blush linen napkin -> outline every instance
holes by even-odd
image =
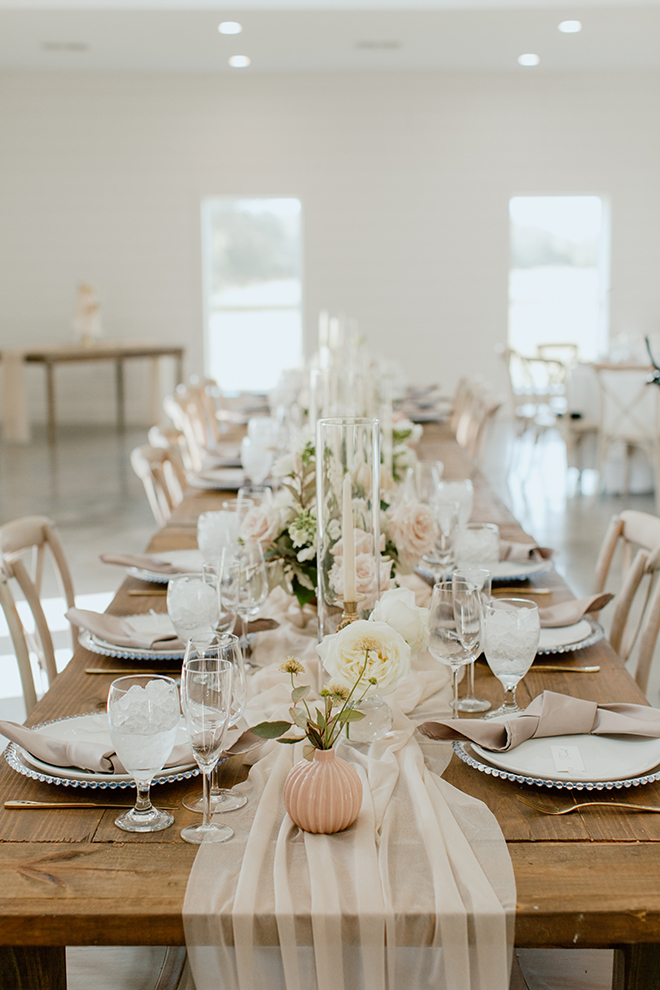
[[[648,706],[625,703],[600,704],[546,690],[532,701],[524,711],[504,722],[476,719],[446,719],[426,722],[419,726],[420,733],[431,739],[470,741],[494,752],[505,752],[532,738],[578,734],[608,735],[615,734],[660,737],[660,710]]]
[[[389,699],[395,720],[391,734],[367,747],[339,743],[338,755],[352,763],[363,782],[363,805],[357,820],[347,831],[330,836],[301,833],[284,812],[282,797],[285,776],[301,756],[302,745],[283,746],[274,741],[265,743],[246,783],[237,786],[249,796],[248,805],[231,815],[235,837],[223,844],[202,844],[190,875],[183,912],[187,947],[197,990],[386,990],[405,985],[407,989],[470,990],[508,990],[516,888],[510,858],[496,819],[483,803],[454,789],[440,777],[452,754],[448,744],[415,739],[415,720],[421,710],[449,712],[449,671],[427,656],[415,660],[410,678]],[[260,638],[262,668],[250,678],[249,721],[259,710],[269,718],[278,718],[290,705],[290,680],[277,667],[292,646],[311,674],[317,665],[315,623],[302,627],[285,617],[289,607],[276,590],[270,598],[283,605],[280,629]],[[265,648],[270,648],[270,664],[265,664]]]
[[[125,618],[78,608],[70,608],[65,616],[80,629],[86,629],[104,641],[118,647],[148,650],[183,651],[186,647],[178,638],[173,628],[171,632],[163,629],[166,614],[154,618],[154,631],[147,628],[141,632],[136,631]]]
[[[149,554],[101,554],[100,558],[104,563],[116,565],[124,567],[134,567],[144,570],[167,575],[171,575],[188,572],[189,568],[180,567],[168,562],[157,556]]]
[[[534,543],[523,543],[504,540],[500,540],[500,561],[529,562],[547,560],[552,558],[556,552],[552,549],[539,546]]]
[[[539,615],[541,628],[553,628],[573,625],[592,612],[598,612],[613,599],[614,595],[610,593],[597,594],[581,599],[573,599],[550,606],[539,608]]]

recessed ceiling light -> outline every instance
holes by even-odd
[[[579,33],[582,29],[582,23],[578,20],[566,20],[559,23],[558,30],[563,33]]]
[[[240,23],[233,21],[223,21],[218,25],[218,30],[221,34],[232,35],[240,34],[242,31],[242,26]]]
[[[228,61],[230,66],[236,68],[242,68],[247,67],[251,64],[251,60],[248,56],[242,55],[236,55],[230,57]]]
[[[518,63],[522,66],[537,66],[540,62],[540,57],[536,54],[529,53],[520,55],[518,58]]]

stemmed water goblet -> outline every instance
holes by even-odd
[[[187,730],[193,754],[203,776],[203,822],[183,828],[181,836],[185,841],[195,844],[203,842],[222,842],[232,837],[234,831],[226,825],[212,822],[210,805],[209,778],[222,753],[225,731],[231,717],[233,664],[222,656],[222,650],[218,649],[200,656],[194,651],[188,654],[184,661],[181,679],[181,701]]]
[[[246,514],[254,504],[247,496],[239,496],[236,500],[223,502],[221,510],[201,514],[198,519],[197,528],[197,535],[198,545],[205,563],[213,563],[219,560],[223,550],[229,552],[238,545],[241,525]]]
[[[154,777],[164,766],[173,749],[180,720],[179,696],[176,684],[170,677],[147,675],[136,675],[118,678],[110,686],[107,702],[108,722],[111,740],[119,759],[136,784],[137,794],[135,807],[117,818],[114,823],[121,829],[130,832],[156,832],[168,827],[175,820],[170,812],[154,808],[149,797],[150,786]]]
[[[529,669],[536,655],[540,634],[539,614],[537,605],[524,599],[491,599],[484,607],[484,650],[489,667],[502,684],[505,691],[503,705],[486,718],[515,713],[521,711],[516,700],[516,687]]]
[[[176,574],[169,579],[167,593],[167,609],[174,628],[182,642],[186,643],[191,639],[196,647],[201,648],[211,643],[216,635],[217,626],[220,620],[220,602],[215,574],[207,573]]]
[[[274,447],[269,440],[255,439],[248,436],[243,438],[241,445],[241,463],[246,476],[253,485],[261,486],[270,472],[274,458]]]
[[[500,536],[499,527],[492,523],[470,523],[459,529],[456,544],[456,560],[459,567],[466,565],[473,565],[482,566],[487,568],[497,563],[500,558]]]
[[[225,587],[223,583],[223,596],[229,606],[241,619],[241,646],[245,667],[251,667],[247,660],[247,630],[248,618],[257,614],[268,597],[268,579],[265,559],[261,545],[255,542],[249,542],[239,547],[228,565],[228,579]]]
[[[434,496],[434,501],[454,501],[459,503],[459,519],[458,524],[461,529],[469,523],[473,509],[474,490],[471,479],[463,479],[461,480],[439,480]]]
[[[455,569],[452,575],[452,583],[456,583],[457,587],[464,586],[473,587],[480,595],[482,607],[482,620],[484,606],[491,598],[492,579],[490,571],[485,568],[470,565]],[[477,698],[474,693],[474,678],[476,658],[467,665],[467,686],[466,695],[460,699],[457,706],[458,710],[470,713],[488,711],[491,707],[490,701]],[[482,625],[480,648],[483,637],[483,627]]]
[[[452,707],[458,717],[458,674],[461,667],[475,659],[479,651],[481,608],[480,594],[473,585],[463,581],[452,579],[436,583],[433,590],[430,606],[430,631],[428,645],[429,652],[438,661],[451,667],[453,676],[453,700]]]
[[[434,547],[430,553],[424,555],[422,559],[427,568],[432,574],[436,583],[450,574],[454,560],[454,553],[459,515],[459,503],[455,501],[435,500],[432,505],[436,530]]]
[[[242,655],[237,637],[228,633],[219,637],[217,641],[204,651],[198,651],[189,643],[184,660],[194,657],[218,656],[232,663],[234,669],[229,727],[233,727],[241,720],[247,700],[247,681]],[[211,814],[223,813],[235,810],[244,806],[248,799],[243,795],[234,794],[230,789],[219,787],[219,760],[212,769],[210,785],[210,806]],[[190,810],[199,812],[204,810],[204,795],[200,798],[183,799],[183,805]]]

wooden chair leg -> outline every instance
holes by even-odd
[[[173,946],[167,948],[156,985],[154,990],[177,990],[182,978],[187,958],[187,953],[185,947]]]
[[[4,990],[67,990],[65,947],[11,947],[1,946],[0,951],[0,987]]]
[[[613,979],[612,990],[660,990],[660,944],[632,944],[615,949],[614,956]]]

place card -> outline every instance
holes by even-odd
[[[586,771],[578,746],[558,746],[551,746],[551,753],[557,773],[576,773]]]

